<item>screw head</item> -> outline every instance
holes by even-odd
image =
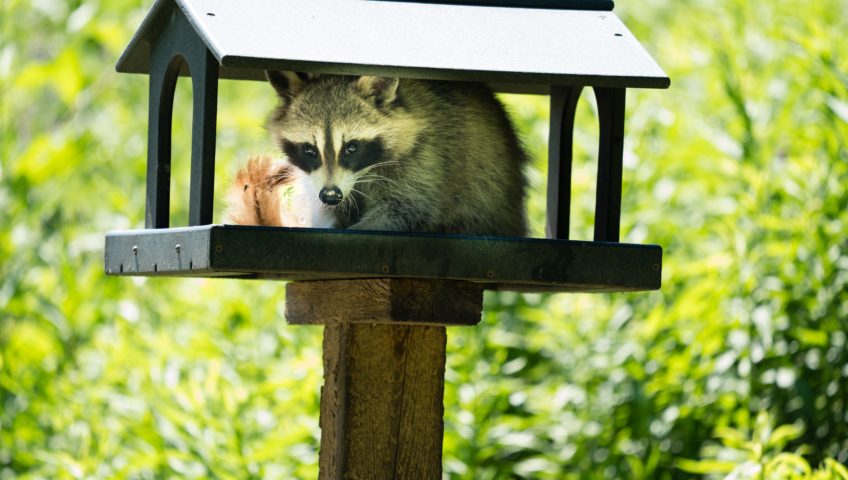
[[[215,252],[217,253],[221,253],[223,250],[223,246],[219,244],[215,246]]]

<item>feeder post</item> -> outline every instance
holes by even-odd
[[[383,479],[404,478],[442,478],[443,407],[446,331],[447,325],[475,325],[480,321],[482,309],[482,285],[467,282],[383,278],[374,279],[297,282],[288,284],[286,295],[286,318],[289,323],[298,325],[325,324],[323,346],[324,384],[321,391],[320,426],[322,432],[319,459],[319,479],[355,478]]]

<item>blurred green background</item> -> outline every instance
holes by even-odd
[[[629,92],[622,223],[623,241],[662,244],[665,253],[662,291],[652,293],[556,295],[487,294],[481,326],[449,330],[444,461],[446,478],[686,478],[697,475],[738,478],[848,478],[848,401],[848,54],[846,0],[692,0],[620,0],[615,10],[673,79],[671,90]],[[321,381],[320,327],[288,327],[283,319],[284,284],[252,281],[106,278],[102,265],[104,232],[143,226],[147,101],[147,77],[115,74],[113,65],[151,3],[137,0],[2,0],[0,13],[0,478],[312,478],[317,474],[319,388]],[[219,200],[236,165],[251,153],[273,151],[260,126],[274,102],[273,92],[262,83],[223,81],[219,102],[217,192]],[[547,98],[504,96],[537,162],[529,174],[534,190],[530,208],[537,237],[543,232]],[[573,238],[591,237],[596,117],[590,94],[578,109]],[[173,224],[186,224],[191,85],[178,84],[174,133]]]

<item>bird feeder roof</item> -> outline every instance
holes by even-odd
[[[546,92],[550,85],[581,85],[611,87],[668,88],[669,78],[614,13],[603,8],[613,6],[609,0],[589,0],[504,2],[500,4],[539,6],[561,5],[570,8],[540,8],[348,0],[302,1],[294,0],[157,0],[116,65],[118,72],[149,73],[151,45],[175,15],[184,15],[220,64],[219,77],[233,79],[264,79],[264,69],[273,69],[342,74],[364,74],[458,81],[487,81],[501,90]]]

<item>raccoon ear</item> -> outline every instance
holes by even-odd
[[[280,97],[285,100],[289,100],[303,89],[306,83],[312,78],[306,73],[270,70],[265,70],[266,77],[272,86],[277,92]]]
[[[399,83],[399,79],[395,77],[386,77],[362,76],[355,83],[366,99],[371,98],[378,107],[393,102],[397,96],[397,91]]]

